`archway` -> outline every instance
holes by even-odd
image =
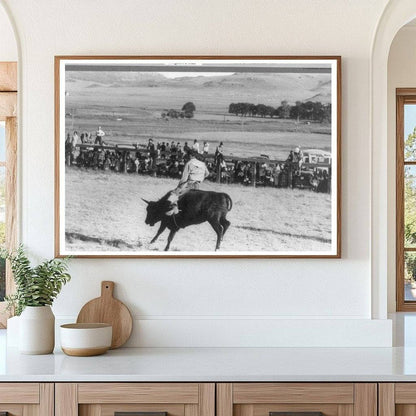
[[[372,319],[387,319],[387,307],[388,257],[395,254],[388,251],[388,232],[386,224],[388,224],[388,173],[386,168],[388,159],[388,97],[387,93],[388,71],[388,59],[390,47],[395,36],[400,28],[416,17],[416,3],[412,0],[393,0],[388,3],[380,19],[374,38],[371,56],[371,127],[371,141],[372,145],[371,170],[372,178],[371,195],[371,222],[372,296]]]

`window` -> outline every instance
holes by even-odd
[[[396,228],[397,238],[396,242],[397,292],[397,311],[416,311],[416,89],[397,89],[397,112],[396,129],[397,143],[396,147],[397,155],[396,190]]]
[[[17,121],[16,117],[17,99],[17,64],[14,62],[0,62],[0,246],[9,249],[16,247],[17,239],[17,219],[16,196],[17,154]],[[0,260],[0,328],[5,326],[7,316],[4,312],[4,304],[3,304],[5,294],[13,292],[14,288],[12,276],[9,264]]]

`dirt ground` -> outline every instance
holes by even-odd
[[[73,167],[66,169],[66,250],[70,252],[90,251],[109,252],[129,251],[143,254],[150,251],[162,251],[165,247],[168,231],[163,234],[154,245],[149,244],[159,225],[152,227],[145,224],[146,204],[140,199],[156,200],[176,186],[176,180],[131,174],[97,171],[88,171]],[[308,190],[246,187],[239,185],[223,185],[209,182],[205,182],[200,189],[229,193],[233,201],[233,207],[227,217],[231,223],[221,247],[222,252],[285,251],[328,251],[331,247],[331,197],[327,194],[319,194]],[[171,251],[201,251],[213,252],[215,247],[216,234],[208,223],[191,226],[178,232],[171,246]]]

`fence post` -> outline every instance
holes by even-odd
[[[293,188],[293,166],[292,162],[289,163],[288,176],[288,186],[289,188]]]
[[[255,187],[256,187],[256,179],[257,175],[256,162],[254,162],[253,165],[253,175],[252,186]]]
[[[127,151],[125,151],[123,155],[123,172],[126,173],[127,171]]]

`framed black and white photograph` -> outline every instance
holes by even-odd
[[[60,56],[55,58],[56,164],[55,256],[110,257],[340,257],[340,203],[341,57],[102,57]]]

